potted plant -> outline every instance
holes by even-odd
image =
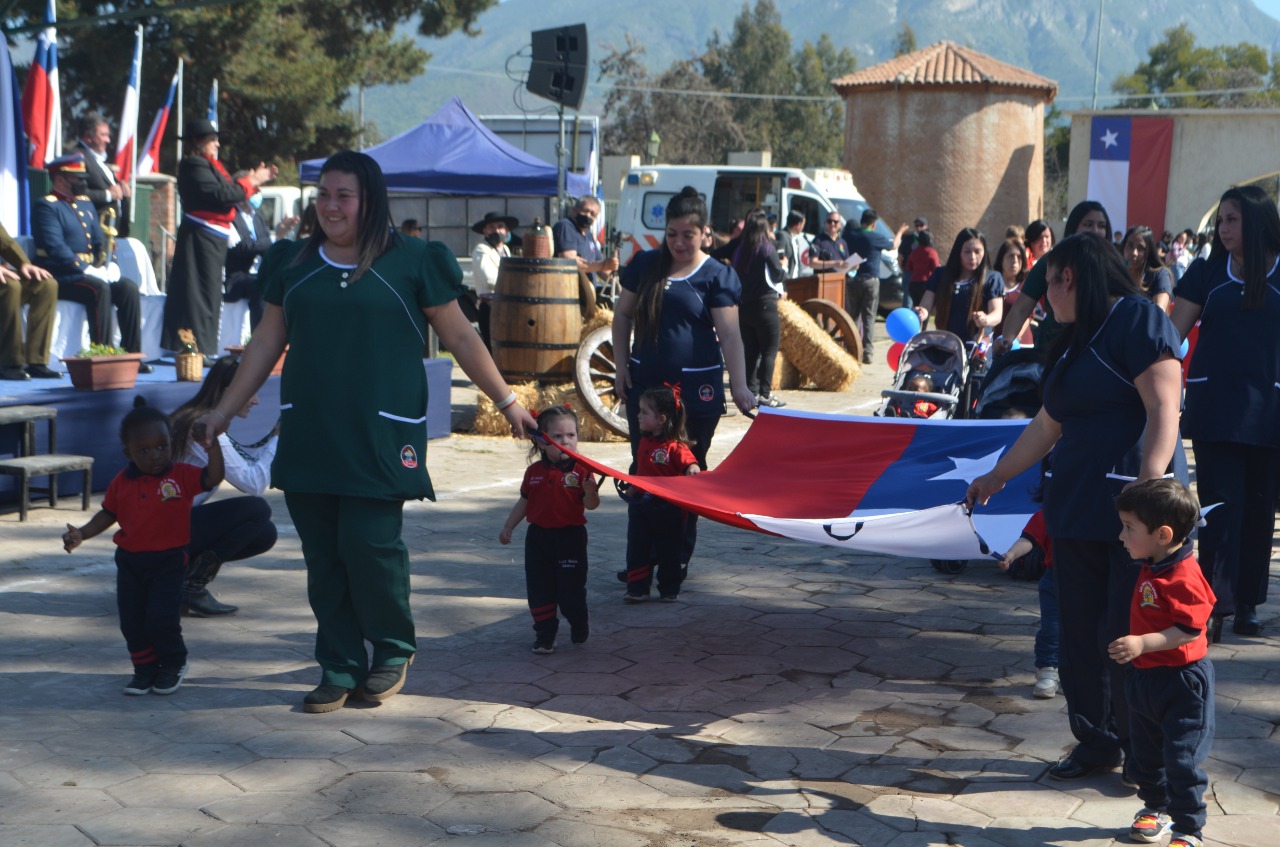
[[[73,385],[78,390],[90,391],[134,388],[139,371],[139,365],[145,357],[143,353],[128,353],[120,348],[102,344],[93,344],[88,348],[82,349],[76,357],[62,357]]]
[[[242,345],[231,345],[224,348],[228,354],[238,357],[242,355],[247,346],[252,340],[252,336],[246,336]],[[270,372],[270,375],[281,375],[288,350],[287,344]]]

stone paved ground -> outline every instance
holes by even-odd
[[[680,603],[624,606],[613,573],[622,560],[625,510],[612,496],[590,519],[592,640],[549,656],[533,656],[518,545],[503,548],[495,541],[524,469],[520,448],[507,440],[457,436],[429,447],[441,502],[409,505],[406,513],[420,649],[403,694],[381,705],[357,704],[328,715],[303,715],[298,702],[317,680],[299,544],[276,493],[270,499],[282,521],[280,545],[267,557],[228,567],[216,584],[219,596],[243,607],[233,619],[186,621],[192,660],[190,678],[175,696],[122,697],[128,663],[114,614],[112,546],[98,538],[70,557],[58,549],[61,525],[84,517],[71,509],[0,515],[0,846],[77,847],[81,845],[347,847],[455,844],[461,847],[659,847],[858,844],[876,847],[1105,845],[1122,836],[1139,804],[1114,773],[1067,785],[1044,776],[1070,742],[1062,701],[1030,697],[1037,600],[1032,584],[1010,582],[987,564],[944,578],[922,561],[853,556],[703,522],[698,555]],[[1218,672],[1218,731],[1211,762],[1209,844],[1248,847],[1280,845],[1279,655],[1275,639],[1228,636],[1212,652]],[[888,375],[879,365],[847,395],[785,392],[795,407],[868,411]],[[725,453],[745,422],[727,418],[713,456]],[[590,452],[622,465],[626,447],[596,444]]]

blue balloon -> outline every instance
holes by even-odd
[[[1188,352],[1189,348],[1189,343],[1187,339],[1184,339],[1181,344],[1180,349],[1180,354],[1181,358],[1185,358]]]
[[[904,308],[898,308],[889,313],[885,321],[886,331],[892,340],[901,343],[906,343],[922,329],[918,316],[912,309]]]

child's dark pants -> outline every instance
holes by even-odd
[[[538,642],[553,642],[559,627],[557,608],[574,629],[580,630],[587,625],[586,581],[588,565],[586,528],[582,526],[546,528],[531,524],[527,531],[525,545],[525,569],[528,601]]]
[[[681,554],[685,537],[684,532],[685,512],[675,505],[656,498],[652,498],[628,506],[627,568],[628,572],[627,593],[648,596],[652,586],[655,566],[657,570],[657,587],[661,596],[678,595],[683,579],[683,569],[681,565]]]
[[[1208,778],[1202,766],[1211,746],[1215,729],[1213,666],[1207,658],[1180,667],[1133,668],[1126,678],[1126,693],[1129,703],[1132,761],[1129,771],[1139,784],[1138,795],[1147,808],[1170,815],[1175,832],[1199,837],[1207,816],[1203,797]]]
[[[125,638],[135,668],[157,667],[180,668],[186,662],[188,654],[182,635],[180,612],[182,590],[186,567],[186,553],[184,548],[152,552],[132,552],[117,547],[115,557],[117,568],[117,599],[121,631]]]

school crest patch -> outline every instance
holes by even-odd
[[[664,466],[669,464],[669,453],[667,449],[663,448],[656,448],[651,455],[651,460],[654,465],[659,466]]]
[[[581,486],[581,480],[579,474],[573,471],[563,474],[563,480],[565,488],[576,488]]]
[[[181,492],[177,484],[174,480],[167,478],[161,481],[158,492],[161,500],[167,501],[181,498]]]
[[[1138,588],[1140,599],[1140,606],[1147,608],[1159,608],[1158,599],[1154,588],[1151,582],[1147,581],[1142,583]]]
[[[401,448],[400,455],[401,464],[406,468],[413,469],[418,466],[418,460],[416,450],[410,445],[406,445]]]
[[[704,384],[698,388],[698,396],[701,401],[706,402],[711,402],[714,398],[714,390],[710,384]]]

